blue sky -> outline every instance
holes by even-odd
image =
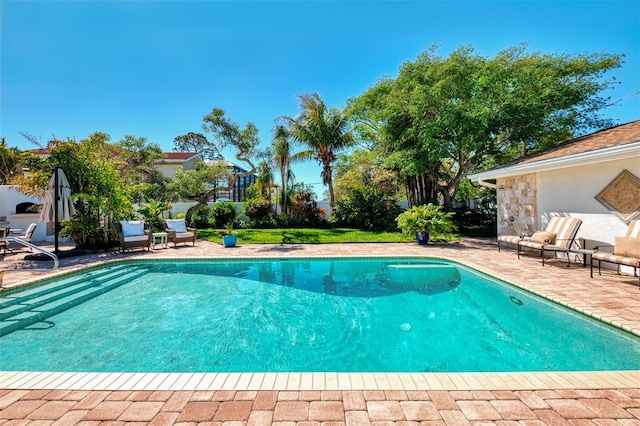
[[[329,107],[343,107],[348,99],[360,95],[384,76],[395,77],[402,62],[415,60],[420,53],[437,43],[439,55],[445,56],[462,45],[472,46],[481,56],[493,57],[500,51],[526,42],[529,52],[568,54],[603,52],[625,54],[625,65],[609,74],[622,83],[607,94],[614,100],[627,98],[603,113],[623,124],[640,118],[640,10],[640,1],[283,1],[68,1],[0,0],[0,84],[0,135],[6,138],[8,145],[26,149],[34,148],[18,132],[34,135],[46,143],[51,137],[81,139],[98,130],[109,134],[114,142],[126,135],[144,137],[171,152],[174,138],[191,131],[201,133],[202,117],[217,106],[225,110],[228,117],[243,127],[249,120],[258,126],[263,147],[270,143],[274,119],[282,115],[293,116],[299,112],[296,95],[318,92]],[[310,162],[294,167],[297,180],[310,184],[320,183],[320,167]],[[320,197],[324,191],[318,184],[315,190]]]

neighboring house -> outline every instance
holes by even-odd
[[[231,191],[220,191],[214,195],[214,201],[220,200],[238,202],[242,202],[245,197],[246,190],[252,183],[256,181],[257,177],[255,174],[249,174],[251,175],[240,177],[237,179],[233,188]],[[230,169],[232,168],[234,174],[245,173],[248,171],[230,162],[222,159]],[[215,182],[213,188],[227,186],[226,180]],[[211,160],[207,162],[210,165],[221,160]]]
[[[613,244],[615,236],[625,235],[630,220],[640,217],[640,120],[632,122],[586,135],[563,143],[557,146],[522,158],[496,168],[468,176],[471,180],[497,189],[497,235],[520,235],[544,228],[552,216],[568,216],[581,218],[583,222],[577,236],[582,244],[588,248],[604,243]]]
[[[164,152],[165,157],[161,159],[155,160],[154,164],[156,169],[161,172],[167,177],[172,178],[175,174],[177,169],[180,168],[184,171],[195,169],[196,164],[203,161],[202,157],[198,154],[194,152]]]

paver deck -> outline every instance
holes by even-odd
[[[507,425],[640,425],[640,371],[617,372],[447,373],[418,374],[414,373],[256,373],[242,374],[226,373],[188,374],[0,372],[0,424],[67,425],[172,425],[263,425],[388,425],[392,424]],[[225,249],[220,245],[198,240],[196,247],[184,246],[123,254],[111,252],[61,260],[60,274],[98,263],[141,257],[205,257],[209,258],[376,256],[426,256],[453,259],[640,336],[640,290],[637,277],[620,276],[609,270],[591,280],[588,269],[577,263],[566,269],[566,262],[552,262],[544,268],[537,257],[518,258],[513,250],[499,252],[492,240],[466,239],[458,243],[421,246],[416,244],[244,245]],[[42,277],[29,272],[8,272],[4,280],[4,287],[12,287]],[[0,260],[0,269],[10,269],[27,263],[21,253]]]

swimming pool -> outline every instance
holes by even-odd
[[[0,315],[4,316],[1,341],[4,370],[185,372],[312,371],[392,371],[413,372],[619,370],[640,368],[640,339],[588,319],[454,263],[420,259],[385,259],[310,259],[231,261],[164,261],[120,263],[69,276],[56,281],[0,295]],[[54,294],[60,296],[53,306],[44,302]]]

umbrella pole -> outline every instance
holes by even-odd
[[[59,188],[59,167],[56,167],[54,171],[55,175],[54,180],[55,193],[54,200],[54,252],[59,252],[59,216],[58,207],[60,199]]]

